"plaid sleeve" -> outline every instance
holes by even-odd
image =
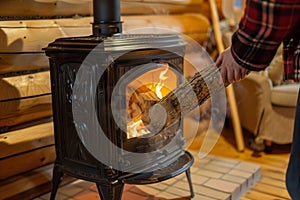
[[[292,31],[291,28],[295,27],[297,23],[296,16],[299,15],[299,7],[300,1],[282,0],[247,0],[247,4],[245,9],[245,13],[240,22],[238,30],[232,35],[232,49],[231,47],[232,54],[237,63],[250,70],[257,71],[265,69],[272,60],[275,55],[277,50],[284,38],[290,35]]]
[[[292,38],[287,38],[283,43],[283,48],[284,66],[284,80],[293,80],[297,82],[299,82],[300,80],[300,22],[298,27],[299,27],[298,31],[297,36],[296,36]]]

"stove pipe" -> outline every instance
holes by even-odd
[[[122,23],[120,20],[120,0],[93,0],[93,13],[94,17],[93,28],[93,36],[98,37],[106,37],[111,36],[116,33],[121,33],[122,31]]]

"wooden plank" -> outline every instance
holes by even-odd
[[[0,181],[0,195],[1,199],[20,200],[20,199],[25,200],[33,199],[33,198],[44,194],[51,191],[52,172],[53,168],[53,163],[48,165],[44,166],[28,172],[12,177]],[[63,186],[77,179],[65,175],[62,180],[60,186]]]
[[[198,185],[194,185],[194,190],[196,194],[210,197],[218,199],[228,199],[230,198],[230,194],[223,192],[219,191],[203,186]]]
[[[54,162],[56,156],[55,153],[55,149],[54,145],[50,146],[49,146],[35,150],[21,154],[0,160],[0,169],[1,167],[0,175],[0,179],[4,179],[9,177],[15,175],[31,170],[50,163]]]
[[[47,20],[35,20],[13,21],[0,21],[0,52],[4,53],[11,52],[42,52],[42,48],[46,47],[51,42],[60,37],[81,36],[86,36],[91,35],[92,28],[90,23],[94,20],[90,17],[81,17],[83,18]],[[184,34],[201,35],[201,39],[207,38],[207,31],[210,26],[208,19],[199,14],[187,14],[183,15],[153,15],[125,16],[120,19],[124,22],[123,26],[125,32],[130,30],[144,28],[163,28],[167,30],[163,31],[169,33],[176,31]],[[152,29],[154,35],[158,30],[156,29]],[[151,30],[147,29],[147,33],[151,33]]]
[[[246,193],[245,197],[252,200],[278,200],[281,199],[279,200],[284,200],[287,198],[280,198],[271,194],[265,194],[267,193],[251,190]],[[288,197],[287,199],[289,199]]]
[[[13,52],[42,52],[42,48],[47,47],[48,43],[53,42],[56,38],[73,36],[86,35],[90,35],[92,30],[91,31],[91,26],[92,18],[88,17],[83,18],[69,19],[47,20],[35,20],[13,21],[0,21],[0,52],[4,53]]]
[[[1,87],[0,96],[0,125],[1,129],[17,125],[23,123],[43,118],[50,117],[52,114],[52,103],[50,83],[50,74],[48,70],[44,72],[35,73],[24,75],[16,76],[0,78],[0,89]]]
[[[24,152],[39,148],[45,146],[53,145],[54,143],[54,136],[53,123],[51,122],[47,122],[49,123],[45,123],[18,130],[0,134],[0,159]]]
[[[178,32],[186,35],[192,37],[197,34],[198,40],[196,41],[200,43],[207,39],[207,32],[210,27],[210,23],[207,18],[200,14],[193,14],[177,15],[151,15],[129,16],[124,16],[122,17],[124,32],[135,32],[134,29],[138,33],[174,33]]]
[[[263,176],[270,177],[276,180],[285,181],[285,172],[279,171],[271,170],[264,168],[262,168],[262,173],[265,175]]]
[[[286,185],[285,181],[275,179],[271,177],[267,177],[265,176],[261,178],[260,182],[268,185],[274,186],[279,188],[286,189]]]
[[[216,148],[212,150],[212,153],[218,155],[222,155],[226,157],[229,157],[238,160],[243,160],[254,163],[259,163],[260,165],[265,167],[269,169],[269,170],[273,170],[283,172],[286,170],[286,167],[288,159],[288,155],[287,154],[283,155],[285,156],[285,161],[278,162],[278,159],[274,159],[274,157],[265,156],[264,159],[255,157],[252,156],[253,152],[250,150],[246,151],[242,153],[237,152],[233,151],[226,151],[228,150],[224,147],[225,148],[219,147],[221,148]]]
[[[74,1],[68,1],[70,2],[60,0],[56,1],[57,0],[42,1],[44,0],[35,1],[37,0],[21,0],[23,1],[15,0],[11,0],[7,1],[0,1],[0,10],[1,16],[44,16],[68,16],[77,14],[80,15],[92,14],[92,5],[91,0],[87,1],[82,0]]]
[[[138,1],[134,2],[134,1],[123,0],[122,2],[121,0],[121,14],[124,15],[138,15],[145,14],[143,15],[150,14],[169,14],[190,13],[198,13],[201,8],[203,0],[194,0],[189,2],[187,1],[176,1],[179,3],[174,3],[171,1],[143,1]]]
[[[250,199],[245,197],[241,197],[240,200],[252,200]]]
[[[48,71],[44,71],[46,72],[33,73],[25,75],[9,77],[5,77],[0,79],[0,89],[1,87],[0,96],[0,101],[4,101],[5,100],[7,101],[11,99],[17,99],[25,97],[47,94],[51,93],[50,78],[50,72]]]
[[[15,196],[11,196],[6,200],[18,200],[22,199],[23,200],[27,200],[25,199],[31,200],[36,197],[40,196],[50,191],[52,187],[52,182],[50,181],[48,181],[43,184],[39,185],[38,185],[35,187],[29,188],[23,192],[19,191],[20,192],[14,195]],[[61,179],[60,187],[64,186],[64,185],[72,183],[76,179],[73,177],[68,176],[64,176],[62,180]],[[41,200],[43,200],[49,196],[45,196],[47,197],[41,198]],[[56,198],[60,198],[58,196],[57,194]],[[98,195],[97,192],[96,194]],[[50,194],[49,195],[50,197]]]
[[[22,16],[24,17],[33,16],[45,17],[58,16],[87,15],[92,15],[92,0],[41,0],[37,1],[33,0],[25,0],[21,1],[15,0],[11,0],[6,2],[0,1],[0,12],[2,16]],[[121,0],[121,15],[146,14],[158,14],[181,13],[185,13],[192,12],[197,13],[203,4],[203,0],[179,0],[181,1],[153,0],[144,1],[142,0]]]
[[[29,109],[24,110],[21,112],[14,113],[12,114],[8,117],[0,120],[0,134],[10,131],[24,127],[31,126],[32,124],[36,124],[40,123],[44,121],[48,121],[51,119],[49,119],[52,115],[52,111],[51,104],[47,104],[49,105],[41,105],[35,106]],[[42,98],[48,98],[49,100],[50,96],[51,95]]]
[[[28,53],[24,53],[20,52],[22,53],[18,53],[10,54],[0,53],[0,74],[5,74],[23,71],[38,70],[42,68],[46,69],[49,68],[49,61],[48,59],[43,52],[37,53],[39,52]]]
[[[276,196],[280,198],[287,199],[291,198],[290,197],[286,189],[279,188],[275,186],[268,185],[263,183],[257,183],[253,189],[253,190],[265,193],[266,194],[268,194]]]
[[[0,1],[0,10],[1,16],[5,17],[11,17],[15,18],[20,17],[47,17],[60,16],[87,15],[92,15],[92,0],[70,0],[66,1],[62,0],[41,0],[37,1],[33,0],[11,0],[9,1]],[[200,13],[210,19],[210,10],[208,0],[192,0],[168,1],[150,0],[146,1],[142,0],[121,0],[121,15],[136,15],[159,14],[167,14],[190,13]],[[216,2],[219,15],[222,16],[222,0],[217,0]]]
[[[34,113],[35,110],[39,112],[39,109],[44,108],[51,109],[51,94],[45,94],[43,95],[30,97],[22,99],[18,99],[9,101],[6,101],[0,102],[0,108],[2,111],[0,116],[2,120],[3,119],[8,118],[14,116],[25,113]],[[41,108],[36,108],[39,107]]]
[[[29,189],[45,183],[51,180],[52,178],[52,165],[47,165],[43,167],[38,169],[33,172],[32,172],[14,177],[10,179],[8,179],[0,181],[0,195],[2,199],[4,199],[17,194],[24,191],[29,190]]]

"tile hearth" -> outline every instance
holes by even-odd
[[[198,158],[197,153],[192,151],[195,161],[191,169],[191,173],[195,195],[194,200],[237,200],[260,179],[261,172],[259,166],[254,164],[211,155],[201,159]],[[190,195],[188,184],[185,174],[184,173],[176,177],[159,183],[146,185],[126,185],[124,191],[122,200],[172,200],[179,200],[190,199],[189,195]],[[59,188],[56,198],[58,200],[100,200],[95,183],[77,180],[69,184]],[[48,200],[51,194],[49,193],[34,199],[35,200]]]

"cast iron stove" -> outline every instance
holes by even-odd
[[[64,174],[96,183],[101,200],[121,200],[124,184],[148,184],[163,181],[186,172],[192,197],[194,197],[189,169],[193,162],[193,157],[184,148],[185,142],[182,131],[182,125],[180,121],[170,125],[167,131],[153,133],[144,127],[137,133],[136,126],[133,131],[128,128],[144,107],[149,108],[158,100],[148,85],[158,81],[159,74],[166,73],[170,80],[165,83],[163,87],[168,90],[175,89],[182,81],[179,75],[183,73],[183,58],[185,51],[185,44],[179,36],[168,34],[164,35],[146,34],[129,35],[121,34],[122,30],[120,19],[120,2],[116,0],[94,0],[94,12],[93,35],[89,36],[66,38],[61,38],[48,45],[45,49],[47,57],[49,55],[50,64],[55,142],[57,158],[54,166],[51,199],[54,199],[61,179]]]

